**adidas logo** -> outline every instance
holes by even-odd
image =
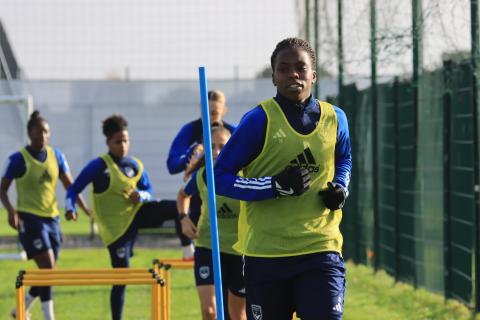
[[[46,182],[51,182],[52,180],[52,178],[48,172],[48,170],[45,170],[43,174],[41,175],[39,179],[39,183],[42,184]]]
[[[332,310],[339,312],[342,312],[342,307],[341,303],[342,301],[341,297],[338,297],[338,303],[334,306],[333,306]]]
[[[296,158],[291,161],[289,166],[286,168],[291,167],[297,167],[304,168],[308,169],[310,173],[319,171],[319,167],[316,164],[315,160],[311,151],[310,148],[306,148],[303,152],[299,154]]]
[[[238,215],[232,211],[230,207],[226,204],[228,203],[224,203],[217,211],[217,214],[219,218],[227,219],[228,218],[236,218]]]
[[[283,139],[287,137],[287,136],[282,129],[279,129],[273,136],[273,138],[274,140],[278,140],[279,143],[283,143]]]

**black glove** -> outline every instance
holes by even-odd
[[[327,182],[327,188],[319,191],[319,195],[323,198],[323,201],[326,207],[331,210],[336,210],[340,209],[344,206],[346,198],[347,198],[347,194],[344,188],[340,185],[332,182]]]
[[[310,183],[311,178],[308,169],[296,167],[289,167],[284,170],[278,174],[272,177],[272,185],[277,194],[281,196],[298,196],[302,194],[309,189]]]

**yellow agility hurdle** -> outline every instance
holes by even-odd
[[[165,319],[170,319],[171,313],[171,279],[170,270],[171,268],[180,269],[193,269],[194,263],[193,261],[185,261],[181,259],[153,259],[154,272],[159,273],[159,276],[165,279],[166,285],[162,289],[164,293],[163,295],[165,298],[163,301],[162,309],[165,313]]]
[[[168,320],[165,316],[165,311],[161,311],[161,306],[165,304],[165,296],[164,292],[161,288],[165,288],[165,279],[162,279],[153,269],[142,269],[115,268],[111,269],[41,269],[20,271],[16,283],[16,291],[17,319],[24,320],[26,315],[24,298],[26,286],[80,286],[103,285],[151,285],[151,316],[153,320]]]
[[[118,274],[139,273],[150,273],[155,272],[153,268],[146,269],[144,268],[101,268],[83,269],[80,268],[76,269],[35,269],[26,271],[24,270],[20,271],[21,274],[27,274],[31,275],[36,274],[51,274],[52,272],[55,274],[100,274],[104,273],[109,274],[115,274],[120,273]]]

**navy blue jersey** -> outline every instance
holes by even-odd
[[[25,174],[26,170],[26,166],[24,158],[20,152],[15,152],[14,154],[10,155],[5,164],[4,169],[2,173],[2,177],[10,181],[21,177]],[[59,168],[59,176],[69,172],[69,167],[66,159],[63,153],[59,150],[55,148],[52,148],[55,154]],[[30,147],[27,146],[26,149],[32,156],[34,158],[40,162],[44,163],[47,157],[47,153],[46,148],[38,152],[33,151]]]
[[[191,196],[195,194],[198,194],[198,189],[196,180],[197,174],[198,171],[195,171],[186,183],[184,187],[184,191],[187,195]]]
[[[262,107],[259,105],[244,115],[240,123],[231,137],[220,153],[215,166],[215,174],[216,192],[221,195],[246,201],[258,201],[276,197],[276,193],[270,185],[259,188],[257,178],[271,179],[268,177],[260,177],[249,179],[240,177],[236,174],[249,164],[261,153],[265,140],[267,117]],[[308,134],[315,129],[320,118],[320,109],[315,98],[311,96],[304,104],[294,103],[277,93],[275,99],[278,103],[292,128],[301,134]],[[349,184],[352,164],[350,142],[347,119],[345,113],[339,108],[334,106],[338,121],[337,138],[335,149],[335,173],[333,182],[338,183],[347,190]]]
[[[182,127],[180,131],[174,139],[170,148],[167,160],[167,167],[170,174],[175,174],[184,171],[196,145],[201,144],[203,140],[203,131],[201,118],[186,124]],[[235,127],[227,122],[222,123],[232,134],[235,129]]]
[[[66,206],[66,211],[75,211],[75,203],[78,196],[89,183],[93,183],[93,193],[103,193],[108,187],[110,182],[110,178],[106,163],[99,157],[89,162],[82,170],[72,185],[67,191]],[[134,177],[139,172],[139,166],[136,160],[131,157],[125,157],[120,159],[110,154],[122,173],[129,177]],[[147,201],[151,199],[152,192],[152,188],[146,169],[144,168],[142,175],[137,184],[137,191],[139,191],[141,197],[141,201]]]

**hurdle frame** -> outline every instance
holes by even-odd
[[[20,271],[15,283],[16,291],[16,318],[20,320],[25,320],[26,315],[24,295],[25,296],[25,286],[82,286],[97,285],[101,286],[106,285],[151,285],[151,316],[152,320],[169,320],[165,317],[166,313],[161,307],[165,302],[164,290],[162,290],[166,285],[165,279],[161,278],[154,270],[154,268],[147,269],[135,268],[115,268],[111,269],[46,269],[24,270]]]

